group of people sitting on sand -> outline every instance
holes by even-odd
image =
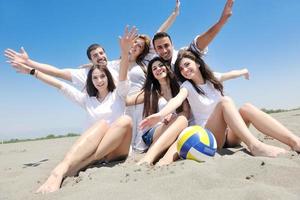
[[[176,139],[183,129],[191,125],[199,125],[208,129],[212,132],[217,142],[218,149],[236,146],[243,142],[253,156],[261,156],[274,157],[287,151],[281,148],[265,144],[252,135],[248,128],[250,124],[264,134],[274,138],[287,145],[293,150],[300,152],[300,138],[296,136],[279,122],[249,103],[243,105],[240,109],[236,108],[232,99],[224,94],[223,81],[243,76],[248,80],[249,74],[247,69],[234,70],[224,73],[215,72],[204,62],[203,57],[207,52],[207,47],[220,31],[232,14],[233,0],[227,0],[220,19],[204,33],[196,36],[188,46],[183,48],[178,51],[174,49],[170,35],[166,32],[179,14],[180,2],[176,0],[175,9],[158,30],[151,40],[147,35],[138,34],[135,27],[126,27],[123,35],[119,39],[121,55],[119,60],[109,61],[104,48],[98,44],[93,44],[88,47],[87,54],[90,64],[86,64],[77,69],[62,69],[32,60],[23,47],[19,53],[11,49],[5,50],[5,54],[11,65],[19,72],[29,75],[61,91],[63,95],[72,100],[86,111],[89,119],[88,127],[67,153],[62,161],[55,167],[46,181],[37,191],[43,193],[53,192],[59,189],[65,177],[77,174],[80,170],[97,161],[106,161],[125,160],[131,152],[145,154],[137,164],[146,163],[152,165],[168,165],[179,158],[176,149]]]

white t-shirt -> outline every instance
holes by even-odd
[[[138,64],[134,64],[133,66],[129,68],[128,73],[128,79],[130,82],[129,95],[134,94],[141,91],[142,88],[144,84],[146,79],[146,75],[143,70]]]
[[[88,117],[88,127],[100,120],[106,120],[110,124],[122,115],[124,114],[125,106],[125,99],[127,95],[128,91],[128,80],[122,81],[117,84],[116,88],[113,92],[109,92],[105,99],[101,102],[95,97],[90,97],[86,92],[82,92],[70,85],[66,83],[62,82],[62,88],[60,91],[68,98],[80,106],[87,111]]]
[[[126,107],[126,114],[130,116],[133,121],[132,138],[132,142],[133,148],[138,149],[142,151],[146,148],[145,144],[142,141],[141,136],[142,132],[139,130],[138,125],[142,119],[143,108],[143,104],[140,104],[135,106],[136,105]],[[131,95],[136,93],[140,91],[143,86],[146,79],[145,74],[141,67],[136,64],[129,69],[128,74],[129,86],[129,90],[128,94]],[[77,69],[67,69],[70,71],[72,78],[72,82],[79,90],[83,91],[86,83],[87,75],[90,69],[88,66],[87,68]],[[108,61],[107,66],[112,75],[114,80],[118,80],[118,77],[120,65],[120,60],[115,60],[113,61]]]
[[[71,68],[67,69],[71,74],[72,80],[72,84],[77,88],[82,91],[84,88],[85,87],[88,73],[90,71],[90,67],[85,67],[87,68],[73,69]],[[120,60],[116,60],[112,61],[108,61],[107,63],[107,67],[112,75],[112,76],[114,80],[118,80],[119,68]]]
[[[132,133],[132,145],[133,149],[139,151],[143,152],[147,147],[142,140],[142,133],[143,133],[139,128],[138,126],[142,119],[143,108],[144,108],[143,104],[137,104],[139,105],[134,105],[126,107],[126,114],[130,116],[131,117],[133,122]],[[137,64],[136,64],[131,67],[130,68],[128,72],[128,78],[130,83],[129,94],[130,95],[136,94],[136,93],[140,92],[143,86],[146,79],[145,74],[141,67]]]
[[[207,121],[214,109],[217,104],[220,100],[222,96],[220,92],[214,88],[213,84],[212,83],[208,81],[204,84],[200,85],[198,85],[205,93],[205,95],[201,95],[197,93],[193,86],[189,81],[185,81],[181,86],[181,88],[186,88],[188,91],[188,96],[187,98],[189,102],[191,109],[195,122],[195,124],[205,127]],[[217,79],[219,79],[220,75],[220,73],[214,73]]]

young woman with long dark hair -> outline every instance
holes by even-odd
[[[145,83],[143,89],[139,94],[128,96],[127,101],[128,104],[143,104],[144,109],[143,112],[143,117],[146,117],[157,112],[165,106],[170,99],[177,95],[180,88],[176,78],[170,67],[166,64],[162,58],[156,57],[150,61],[148,65],[148,71]],[[143,130],[143,136],[142,134],[143,141],[149,148],[144,157],[138,163],[144,163],[153,164],[157,161],[160,160],[159,164],[161,165],[170,163],[176,159],[176,156],[169,154],[164,154],[169,148],[173,148],[172,144],[173,144],[180,133],[188,125],[189,111],[188,102],[183,102],[183,105],[176,109],[171,114],[151,128]]]

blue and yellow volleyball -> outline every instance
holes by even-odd
[[[200,126],[191,126],[184,129],[179,136],[177,142],[177,148],[179,156],[184,159],[189,159],[197,161],[201,161],[204,155],[205,156],[214,156],[217,148],[217,145],[216,140],[213,134],[207,129],[205,129]]]

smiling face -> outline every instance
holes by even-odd
[[[95,65],[106,66],[107,64],[107,57],[105,51],[100,47],[99,47],[95,49],[90,52],[90,61]]]
[[[160,61],[159,60],[155,61],[152,65],[152,70],[153,76],[156,77],[154,78],[158,80],[165,79],[167,75],[167,70],[166,66]]]
[[[197,76],[199,76],[200,71],[199,70],[199,64],[198,64],[193,60],[189,58],[183,57],[179,63],[179,69],[182,76],[187,79],[191,80]]]
[[[139,38],[135,39],[133,44],[132,47],[131,47],[129,52],[132,58],[132,59],[136,60],[138,56],[142,53],[145,47],[145,42],[142,38]]]
[[[109,89],[107,89],[108,87],[108,79],[105,73],[102,71],[96,68],[92,73],[92,82],[95,88],[100,92],[101,91],[105,91]]]
[[[173,51],[173,47],[171,41],[168,37],[161,37],[163,38],[159,38],[154,41],[154,47],[157,54],[166,61],[170,61],[172,58]]]

